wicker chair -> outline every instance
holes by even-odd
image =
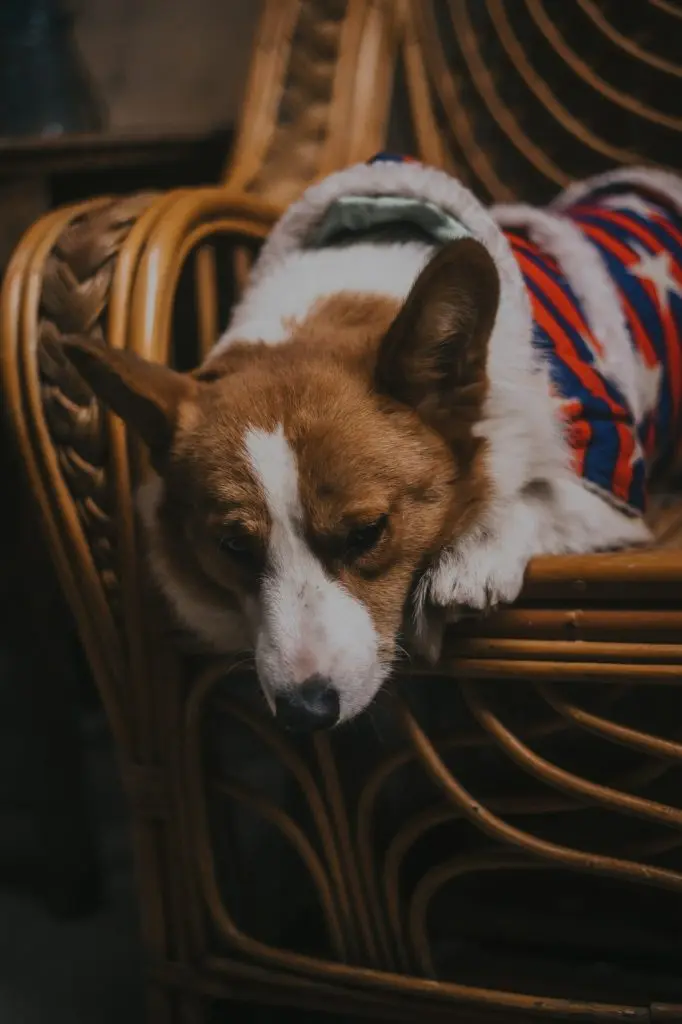
[[[1,306],[3,389],[30,488],[111,724],[130,803],[137,859],[140,912],[148,965],[150,1022],[186,1024],[220,1020],[234,999],[403,1021],[682,1021],[682,724],[682,512],[674,499],[659,503],[654,518],[659,542],[649,551],[536,560],[518,605],[450,635],[437,671],[407,664],[374,710],[347,729],[294,745],[252,704],[253,678],[248,663],[206,661],[175,636],[144,572],[131,494],[145,457],[117,420],[106,415],[60,354],[59,339],[76,333],[186,368],[212,344],[254,251],[283,207],[312,180],[390,144],[452,169],[487,199],[544,199],[571,180],[619,162],[665,163],[680,155],[682,10],[673,0],[575,0],[267,0],[262,18],[238,139],[222,186],[117,200],[98,199],[51,213],[28,230],[6,274]]]

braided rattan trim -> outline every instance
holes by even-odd
[[[106,344],[106,314],[118,253],[138,217],[148,208],[154,197],[146,193],[109,203],[74,219],[60,236],[45,265],[39,314],[38,357],[44,412],[63,476],[75,504],[98,572],[113,613],[118,616],[120,605],[113,490],[108,473],[108,442],[105,415],[93,394],[61,351],[61,343],[69,337],[85,337],[102,345]]]

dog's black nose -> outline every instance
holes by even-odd
[[[340,711],[340,701],[338,692],[329,681],[319,676],[313,676],[297,687],[276,697],[276,718],[286,729],[296,732],[310,732],[330,728],[338,722]]]

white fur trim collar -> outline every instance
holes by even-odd
[[[490,346],[491,371],[501,356],[507,362],[510,346],[528,348],[527,342],[532,333],[532,319],[528,296],[517,262],[503,234],[491,216],[468,189],[445,172],[416,163],[382,162],[372,164],[359,164],[333,174],[307,189],[303,196],[286,211],[266,241],[252,274],[251,286],[255,287],[284,258],[305,246],[305,241],[333,203],[344,196],[354,195],[375,196],[397,196],[429,201],[460,221],[489,251],[497,267],[501,283],[501,298]],[[503,344],[508,353],[505,358],[499,351]]]

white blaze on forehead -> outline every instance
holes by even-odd
[[[271,432],[251,428],[245,435],[244,445],[252,471],[262,490],[270,518],[267,568],[261,589],[257,629],[256,660],[261,683],[269,693],[290,689],[316,674],[330,681],[340,693],[342,717],[347,717],[370,700],[386,673],[378,660],[378,636],[368,609],[327,573],[306,542],[304,534],[304,515],[300,497],[296,457],[280,426]]]
[[[283,429],[280,424],[273,432],[255,429],[249,429],[246,434],[244,443],[251,467],[264,493],[267,507],[273,523],[291,525],[302,518],[302,513],[299,495],[297,466],[294,453],[284,436]]]

